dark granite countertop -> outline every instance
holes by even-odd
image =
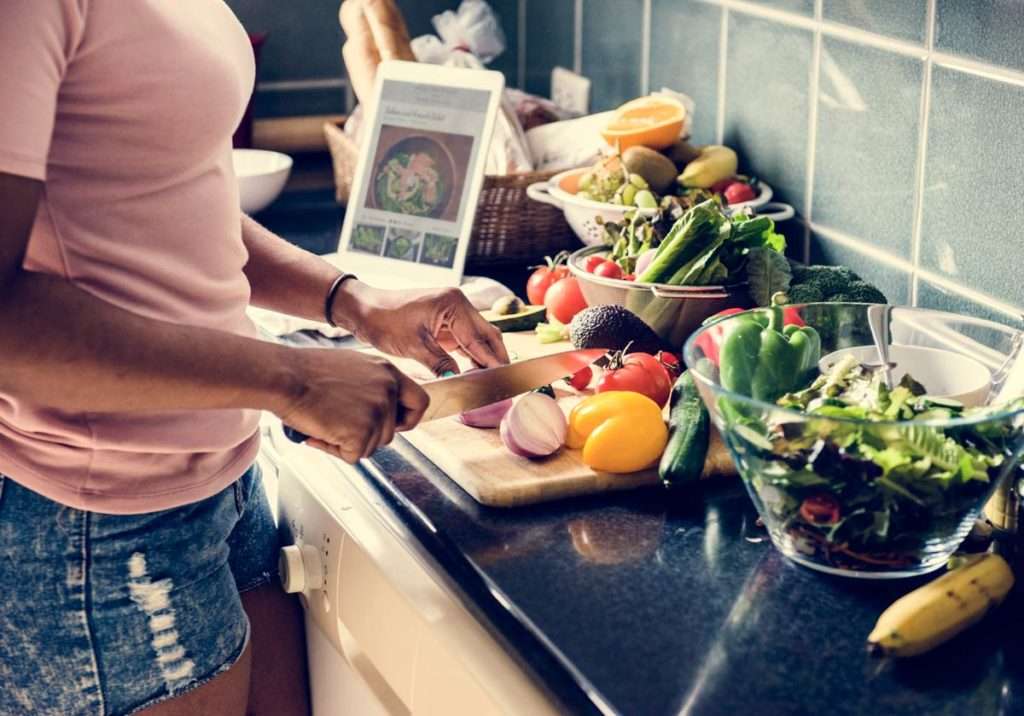
[[[1017,596],[980,625],[929,654],[906,661],[879,659],[866,654],[865,639],[880,612],[897,596],[917,585],[918,581],[877,582],[828,577],[791,564],[772,548],[739,481],[702,485],[676,495],[652,489],[504,510],[481,507],[401,438],[393,448],[380,451],[358,471],[411,530],[461,592],[467,605],[567,712],[583,714],[758,714],[987,715],[1024,713],[1024,630]],[[308,208],[295,211],[292,230],[272,219],[268,224],[297,243],[310,244],[338,228]]]

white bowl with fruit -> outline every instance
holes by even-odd
[[[614,141],[613,155],[602,159],[592,166],[561,172],[547,181],[533,184],[526,190],[531,199],[555,206],[563,211],[568,223],[585,245],[597,245],[604,241],[604,223],[622,223],[627,211],[633,210],[642,215],[651,216],[675,203],[685,209],[714,196],[731,212],[748,209],[779,222],[793,217],[794,211],[790,205],[771,202],[773,190],[763,182],[737,173],[739,159],[732,149],[719,145],[695,147],[679,137],[686,110],[668,97],[648,97],[628,103],[619,109],[604,135],[610,144]],[[650,113],[650,124],[641,121],[645,112]]]

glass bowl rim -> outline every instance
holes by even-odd
[[[702,325],[688,337],[683,347],[682,360],[695,379],[707,385],[715,394],[761,410],[770,410],[805,420],[823,420],[855,425],[900,426],[911,424],[941,429],[971,426],[990,422],[1011,420],[1024,415],[1024,399],[1018,407],[984,413],[977,416],[946,419],[918,420],[873,420],[852,417],[816,415],[758,399],[728,390],[719,383],[702,375],[690,361],[689,357],[695,348],[696,339],[711,327],[737,318],[741,316],[769,310],[765,307],[755,307],[741,312],[719,317]],[[891,306],[916,313],[947,317],[1021,335],[1024,331],[990,320],[957,314],[946,311],[910,306]],[[883,304],[874,304],[859,302],[815,302],[796,304],[786,304],[783,308],[826,307],[865,307]],[[1024,360],[1023,350],[1018,360]]]

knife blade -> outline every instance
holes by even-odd
[[[600,349],[569,350],[561,353],[520,361],[503,366],[464,373],[450,377],[438,379],[420,384],[431,400],[421,422],[425,422],[451,416],[525,393],[571,375],[602,357],[607,351]],[[284,433],[290,440],[300,443],[305,441],[308,436],[288,426],[284,426]]]

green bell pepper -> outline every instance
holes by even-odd
[[[724,338],[720,352],[720,371],[721,384],[725,389],[763,401],[773,402],[783,395],[803,387],[810,373],[817,367],[821,353],[821,342],[818,333],[810,326],[784,325],[784,313],[779,301],[773,300],[773,307],[733,319],[734,323]]]

